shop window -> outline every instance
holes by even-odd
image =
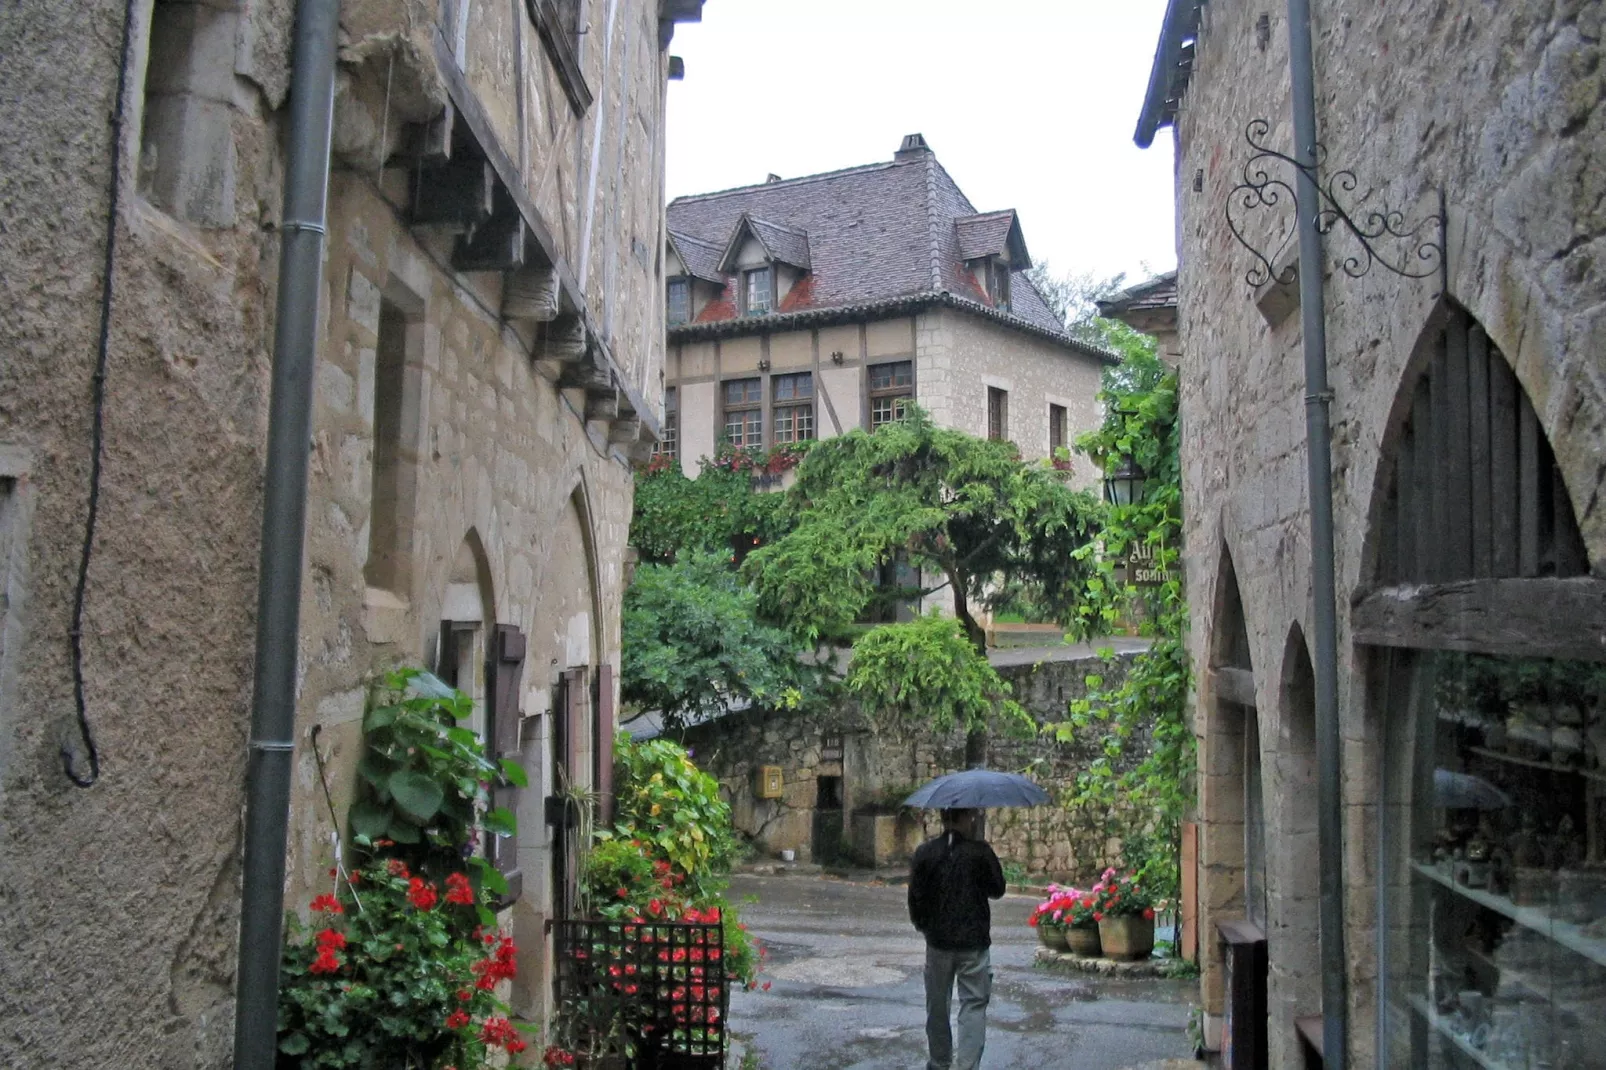
[[[1007,418],[1008,412],[1008,391],[995,387],[987,387],[987,438],[994,440],[1003,440],[1008,438]]]
[[[422,355],[411,352],[421,345],[420,325],[410,322],[400,306],[385,298],[381,304],[373,389],[373,441],[368,556],[364,573],[369,586],[384,589],[406,599],[412,579],[412,548],[418,465],[417,444],[419,408],[417,364]]]
[[[738,379],[723,382],[724,420],[724,438],[729,446],[739,448],[761,447],[763,442],[762,380],[758,378]]]
[[[234,224],[237,160],[233,134],[237,16],[231,3],[202,3],[196,0],[154,0],[146,65],[137,188],[146,198],[172,216],[204,226],[221,227]]]
[[[914,377],[912,360],[871,365],[868,369],[868,381],[870,428],[873,431],[882,425],[902,418],[906,406],[914,395]]]
[[[775,443],[796,443],[814,438],[813,374],[805,373],[772,376],[773,401],[772,414],[773,435]]]

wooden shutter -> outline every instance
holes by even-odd
[[[513,625],[496,625],[491,637],[487,708],[488,752],[493,759],[518,758],[521,684],[526,651],[526,637]],[[509,882],[509,892],[503,903],[518,899],[522,886],[522,876],[518,868],[517,837],[493,837],[487,837],[486,853]],[[519,789],[504,786],[493,792],[493,805],[507,808],[516,813],[518,809]]]
[[[598,671],[598,683],[596,729],[594,736],[594,789],[598,795],[597,823],[600,828],[612,825],[613,807],[613,750],[615,727],[614,681],[612,665],[603,664]]]
[[[589,696],[586,684],[586,669],[572,669],[564,674],[567,701],[565,713],[566,723],[563,765],[572,786],[580,766],[579,759],[581,740],[589,718]]]

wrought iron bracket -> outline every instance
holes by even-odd
[[[1360,252],[1343,257],[1338,264],[1349,277],[1362,278],[1376,264],[1403,278],[1420,279],[1438,276],[1443,288],[1447,271],[1445,198],[1442,188],[1437,191],[1436,213],[1409,225],[1402,211],[1384,205],[1368,208],[1360,205],[1371,193],[1353,196],[1360,182],[1353,170],[1335,171],[1324,183],[1319,175],[1326,162],[1326,147],[1317,144],[1315,166],[1307,168],[1292,157],[1264,144],[1271,127],[1267,120],[1256,118],[1247,125],[1244,138],[1253,152],[1244,164],[1240,182],[1229,192],[1225,214],[1228,226],[1235,239],[1253,256],[1255,263],[1245,275],[1245,282],[1255,291],[1271,283],[1290,284],[1297,273],[1292,265],[1279,272],[1268,258],[1245,236],[1242,221],[1255,210],[1280,208],[1285,199],[1299,210],[1297,188],[1273,172],[1274,163],[1281,162],[1308,176],[1317,192],[1316,221],[1321,234],[1339,232],[1360,246]],[[1387,255],[1377,244],[1390,239],[1405,244],[1404,254]]]

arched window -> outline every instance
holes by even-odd
[[[1390,1067],[1595,1066],[1606,1047],[1606,1018],[1589,1002],[1606,989],[1606,618],[1606,586],[1592,578],[1567,487],[1530,401],[1498,348],[1465,312],[1452,307],[1402,393],[1374,508],[1373,585],[1355,604],[1350,622],[1357,643],[1373,647],[1370,699],[1381,712],[1382,785],[1377,832],[1383,917],[1377,945],[1386,998],[1379,1031],[1381,1063]]]

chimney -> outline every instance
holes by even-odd
[[[772,184],[781,182],[782,178],[778,174],[772,173],[768,173],[764,184]]]
[[[931,151],[923,135],[919,133],[913,133],[904,137],[900,147],[894,156],[894,161],[904,161],[914,159]]]

